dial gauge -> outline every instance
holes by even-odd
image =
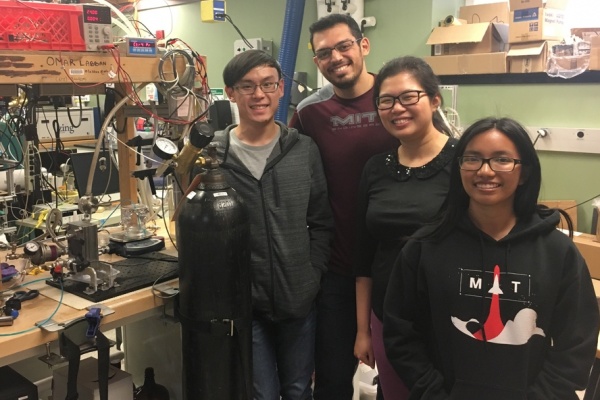
[[[40,248],[39,244],[36,242],[29,242],[25,244],[24,249],[25,253],[31,255],[35,254]]]
[[[177,145],[169,139],[164,137],[158,137],[155,141],[153,148],[153,152],[159,157],[164,160],[169,160],[177,153],[178,149]]]

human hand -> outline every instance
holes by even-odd
[[[371,341],[371,337],[370,333],[363,332],[359,332],[356,337],[354,349],[354,353],[355,357],[365,364],[372,368],[375,368],[375,359],[372,347]]]

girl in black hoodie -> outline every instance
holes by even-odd
[[[585,389],[595,356],[599,324],[598,307],[587,265],[571,239],[557,229],[561,212],[537,205],[541,181],[541,168],[536,152],[525,129],[514,120],[487,118],[474,123],[458,141],[450,178],[450,188],[438,223],[419,232],[404,248],[393,271],[384,303],[384,341],[389,360],[412,392],[409,399],[503,400],[562,400],[579,399],[575,391]]]

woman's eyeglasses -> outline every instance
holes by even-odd
[[[418,103],[422,96],[427,96],[426,92],[418,90],[412,90],[404,92],[397,96],[385,95],[377,97],[375,100],[376,105],[379,110],[385,110],[390,109],[394,107],[396,100],[403,106],[409,106]]]
[[[458,158],[458,162],[461,169],[468,171],[479,171],[482,167],[484,163],[488,164],[491,170],[498,172],[509,172],[513,171],[517,164],[522,164],[521,160],[508,157],[502,157],[484,158],[476,156],[463,156]]]

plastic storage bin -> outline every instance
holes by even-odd
[[[52,50],[85,51],[86,47],[82,32],[82,6],[78,4],[64,4],[33,2],[21,2],[9,0],[10,1],[0,1],[0,49],[21,50]]]

